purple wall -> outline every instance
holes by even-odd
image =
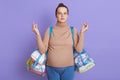
[[[53,25],[55,24],[56,20],[54,13],[55,9],[59,2],[63,2],[64,3],[69,7],[70,11],[70,13],[68,23],[74,26],[78,29],[78,33],[79,32],[81,28],[81,24],[86,21],[89,23],[89,28],[88,32],[85,33],[85,47],[96,63],[96,65],[94,68],[83,74],[75,73],[75,80],[120,80],[120,61],[119,63],[120,57],[120,31],[119,33],[120,27],[120,4],[119,6],[120,1],[118,0],[71,0],[73,1],[67,0],[45,0],[0,0],[0,64],[0,80],[46,80],[46,78],[42,78],[35,74],[26,70],[26,61],[29,57],[31,52],[35,49],[37,48],[35,36],[31,28],[32,21],[36,22],[39,26],[39,29],[42,36],[44,35],[44,32],[48,26]]]

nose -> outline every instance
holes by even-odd
[[[64,15],[62,12],[61,16],[63,17]]]

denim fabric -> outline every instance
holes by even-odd
[[[73,80],[74,78],[74,66],[62,67],[63,68],[54,67],[46,65],[46,70],[48,78],[48,80]]]

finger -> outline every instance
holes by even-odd
[[[85,23],[83,23],[82,25],[84,28],[85,24]]]
[[[32,24],[33,28],[35,25],[35,23],[33,21]]]
[[[33,24],[33,28],[35,28],[35,24]]]
[[[88,27],[88,23],[85,23],[85,27]]]
[[[87,27],[86,26],[85,22],[83,25],[83,28]]]
[[[83,23],[86,25],[87,23],[88,22]]]
[[[37,24],[35,24],[35,28],[37,28]]]

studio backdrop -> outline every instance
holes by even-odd
[[[39,28],[42,38],[43,38],[45,30],[50,26],[51,26],[55,25],[56,21],[55,14],[55,10],[58,4],[61,2],[68,6],[70,13],[69,12],[69,17],[67,23],[77,28],[78,32],[79,32],[82,27],[82,23],[87,22],[88,22],[89,26],[89,28],[87,32],[85,32],[85,37],[84,46],[88,52],[91,57],[95,60],[96,64],[96,66],[90,70],[82,74],[75,72],[75,79],[73,80],[120,80],[120,49],[120,4],[119,6],[120,1],[118,0],[0,0],[0,80],[47,80],[47,78],[45,77],[41,77],[31,72],[27,71],[26,66],[26,60],[29,58],[32,51],[37,48],[36,38],[34,33],[32,31],[32,23],[33,21],[38,24]]]

